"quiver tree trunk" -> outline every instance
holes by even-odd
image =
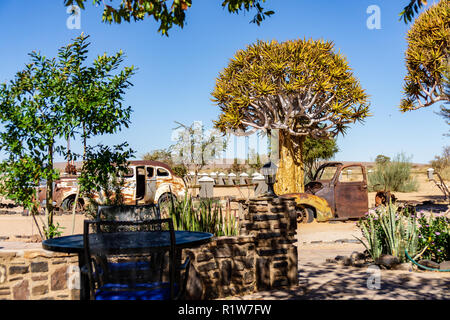
[[[276,178],[276,183],[274,186],[275,194],[280,195],[290,193],[300,193],[304,192],[304,172],[302,154],[302,150],[304,137],[293,137],[281,130],[279,131],[279,163]]]

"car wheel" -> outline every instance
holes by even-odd
[[[314,211],[312,208],[308,207],[301,207],[297,209],[297,221],[303,223],[312,223],[314,220]]]
[[[75,199],[75,197],[68,197],[63,201],[61,206],[64,211],[72,211],[74,205]],[[82,211],[83,207],[83,204],[81,203],[81,199],[78,199],[76,210],[76,212]]]

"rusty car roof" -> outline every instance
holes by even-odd
[[[134,161],[129,161],[130,165],[133,166],[147,165],[156,166],[162,167],[166,169],[173,175],[175,175],[174,174],[170,166],[165,163],[160,161],[150,160],[132,160]]]

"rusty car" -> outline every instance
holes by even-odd
[[[124,184],[121,189],[123,200],[123,204],[128,205],[157,204],[167,203],[172,198],[178,198],[183,197],[187,191],[186,185],[183,179],[175,175],[171,168],[163,162],[146,160],[137,160],[135,161],[129,161],[128,171],[124,176]],[[54,208],[64,211],[71,211],[75,202],[78,186],[78,174],[62,174],[60,178],[54,183],[53,194]],[[39,199],[41,204],[45,204],[46,187],[43,185],[39,190]],[[82,211],[88,200],[80,197],[77,203],[76,211]],[[101,198],[102,194],[94,193],[94,199],[97,200]]]
[[[360,163],[327,162],[321,165],[317,170],[312,181],[306,184],[304,193],[294,193],[282,195],[282,197],[291,197],[295,198],[299,222],[309,223],[315,220],[318,222],[324,222],[332,220],[345,220],[363,217],[368,210],[368,186],[366,168]]]

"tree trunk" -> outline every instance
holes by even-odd
[[[47,217],[47,227],[49,231],[52,225],[53,227],[53,179],[49,178],[51,179],[47,179],[46,200],[46,207],[48,216]],[[53,168],[53,143],[49,143],[48,156],[48,166],[51,171]]]
[[[279,163],[276,178],[277,182],[274,186],[275,194],[280,195],[291,193],[300,193],[304,192],[304,172],[302,155],[301,151],[303,146],[304,137],[292,137],[283,131],[280,130],[279,135]],[[299,146],[295,147],[292,142],[293,138]]]

